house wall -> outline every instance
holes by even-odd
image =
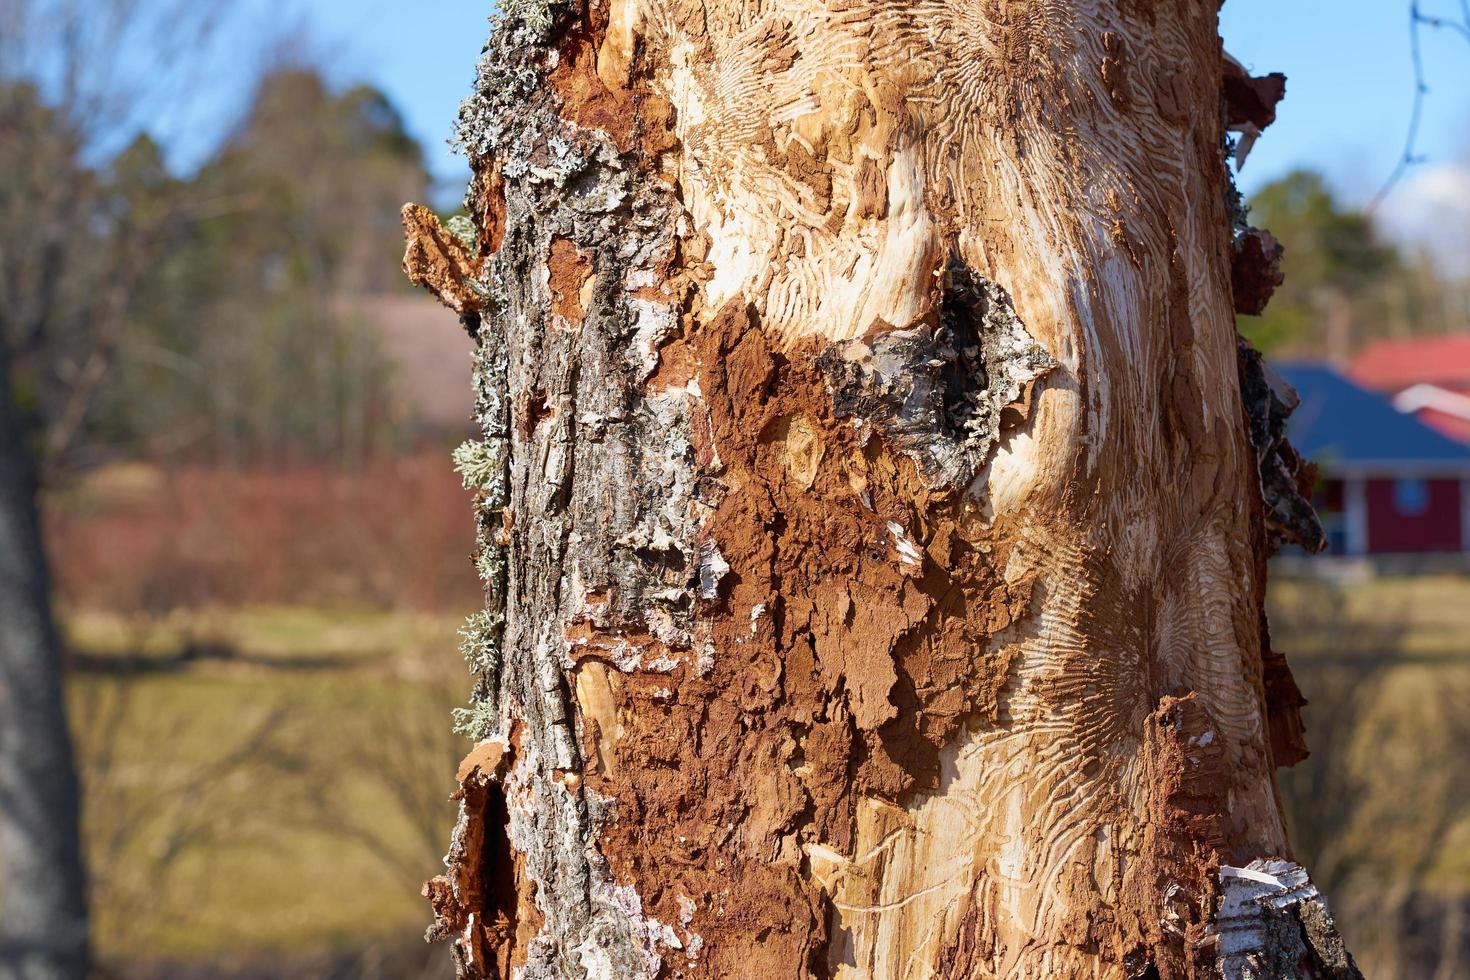
[[[1348,533],[1345,509],[1345,492],[1344,481],[1339,478],[1327,477],[1319,480],[1313,499],[1313,505],[1317,512],[1328,541],[1328,554],[1340,555],[1349,553]]]
[[[1373,554],[1438,552],[1453,552],[1462,550],[1462,483],[1455,478],[1414,480],[1371,478],[1366,481],[1364,497],[1367,513],[1367,551]]]

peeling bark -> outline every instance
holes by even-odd
[[[408,271],[459,310],[477,341],[477,412],[485,436],[456,455],[477,505],[486,608],[465,630],[478,690],[460,724],[479,744],[461,769],[460,815],[446,875],[426,887],[464,977],[1191,977],[1247,975],[1221,955],[1221,903],[1241,902],[1225,869],[1289,857],[1273,770],[1301,754],[1300,695],[1268,641],[1262,606],[1270,540],[1310,534],[1301,466],[1279,430],[1291,398],[1268,383],[1233,331],[1244,247],[1221,150],[1232,113],[1212,2],[1169,9],[1142,0],[881,5],[794,0],[758,9],[698,0],[523,0],[506,4],[462,116],[461,138],[474,163],[472,248],[410,212]],[[1315,958],[1295,952],[1302,976],[1331,976],[1330,924],[1304,900],[1291,906]]]
[[[403,263],[403,271],[412,283],[424,287],[449,308],[462,316],[478,312],[482,301],[477,285],[477,268],[474,255],[468,246],[442,227],[431,210],[421,205],[408,204],[401,210],[408,245]]]
[[[1246,868],[1220,867],[1222,895],[1217,924],[1221,971],[1226,980],[1285,977],[1319,977],[1334,980],[1360,980],[1361,976],[1345,948],[1323,900],[1303,868],[1286,860],[1257,860]]]

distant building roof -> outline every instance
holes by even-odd
[[[1470,450],[1410,416],[1397,411],[1387,399],[1354,383],[1328,366],[1310,362],[1285,362],[1272,365],[1298,393],[1302,401],[1289,422],[1289,438],[1303,456],[1322,465],[1324,470],[1426,470],[1470,473]]]
[[[1397,392],[1420,383],[1428,383],[1453,390],[1470,390],[1470,332],[1445,335],[1380,341],[1365,347],[1351,362],[1348,373],[1358,383],[1376,391]]]
[[[1470,444],[1470,395],[1429,384],[1420,383],[1403,390],[1393,396],[1393,405],[1398,411],[1413,414],[1421,421],[1445,435],[1463,444]]]

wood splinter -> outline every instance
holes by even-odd
[[[478,258],[451,232],[445,228],[431,209],[420,204],[405,204],[401,213],[405,231],[406,245],[402,268],[411,282],[426,289],[437,297],[440,302],[460,316],[480,312],[483,301],[475,284],[480,271]]]

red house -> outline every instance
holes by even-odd
[[[1348,555],[1415,554],[1470,551],[1470,449],[1410,415],[1399,412],[1386,398],[1353,382],[1326,365],[1300,362],[1275,365],[1277,370],[1298,392],[1302,403],[1291,418],[1289,436],[1301,455],[1318,464],[1321,480],[1316,502],[1332,553]]]
[[[1353,380],[1364,387],[1390,397],[1397,410],[1414,415],[1426,424],[1462,443],[1470,444],[1470,332],[1449,335],[1382,341],[1369,345],[1352,361],[1348,373]]]

